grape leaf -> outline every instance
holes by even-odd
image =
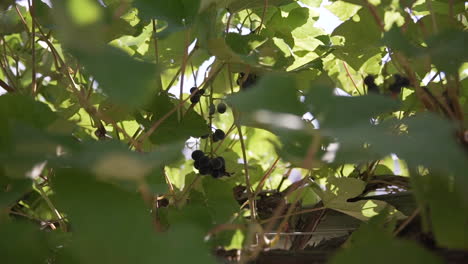
[[[268,75],[261,78],[257,85],[249,90],[228,97],[227,101],[242,111],[247,112],[252,112],[262,110],[279,113],[288,113],[298,115],[302,115],[305,111],[305,107],[300,103],[298,95],[294,88],[296,87],[295,79],[291,76],[275,74],[277,75]]]
[[[440,264],[444,262],[438,256],[431,253],[414,242],[404,240],[394,239],[389,231],[384,227],[385,215],[373,217],[368,223],[363,223],[359,229],[355,231],[350,239],[351,243],[347,248],[339,251],[329,262],[333,264],[342,264],[347,263],[355,264],[362,263],[362,257],[365,256],[369,259],[379,259],[379,263],[387,264],[396,263],[408,264],[415,263],[421,263]],[[390,254],[387,252],[399,252]]]
[[[316,192],[321,198],[325,206],[349,215],[361,220],[365,221],[385,210],[389,212],[389,217],[395,217],[398,219],[402,219],[406,217],[391,205],[383,201],[377,200],[364,200],[353,202],[348,202],[349,199],[359,196],[364,191],[366,183],[358,179],[352,178],[342,178],[328,177],[325,191],[322,191],[319,187],[315,187]]]

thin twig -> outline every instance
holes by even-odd
[[[3,56],[4,57],[0,58],[0,66],[10,84],[10,86],[14,91],[18,90],[15,86],[14,78],[13,79],[12,75],[14,76],[14,74],[10,71],[9,66],[6,49],[7,45],[5,38],[2,36],[1,35],[3,50]],[[19,71],[17,71],[17,75],[19,75]]]
[[[153,38],[155,43],[154,47],[155,51],[155,57],[156,63],[159,63],[159,57],[158,46],[157,29],[157,23],[155,19],[152,19],[153,33]]]
[[[403,222],[393,234],[395,236],[397,236],[415,217],[419,214],[420,210],[420,208],[417,208],[411,215]]]
[[[52,202],[47,195],[40,185],[36,184],[36,187],[39,192],[41,196],[44,200],[52,212],[57,216],[59,224],[62,230],[62,231],[67,232],[67,226],[63,218]]]
[[[19,9],[18,10],[18,5],[15,5],[15,9],[19,16],[21,20],[23,25],[24,25],[27,32],[29,35],[29,29],[27,25],[27,23],[24,18]]]
[[[35,41],[36,36],[35,32],[35,28],[36,24],[32,21],[31,37],[31,41],[32,59],[32,87],[32,93],[34,97],[37,93],[36,72],[36,62]],[[29,10],[33,21],[34,21],[35,15],[35,7],[34,0],[30,0],[29,3]]]
[[[259,193],[263,186],[267,178],[269,177],[276,167],[277,164],[280,158],[279,156],[278,156],[270,167],[268,171],[264,174],[257,187],[254,194],[254,197]]]
[[[229,32],[230,23],[233,15],[234,15],[234,13],[230,13],[228,10],[228,16],[226,24],[225,33],[228,34]]]
[[[245,228],[245,226],[238,224],[222,224],[215,226],[215,227],[208,231],[207,236],[211,236],[226,230],[244,230]]]
[[[251,187],[252,189],[248,167],[246,148],[245,143],[243,137],[242,130],[240,125],[237,125],[237,129],[239,134],[239,138],[241,145],[242,156],[244,161],[243,166],[244,164],[244,171],[245,175],[246,187],[249,203],[249,207],[251,212],[251,219],[256,219],[255,199],[254,198],[253,193]]]
[[[247,15],[243,20],[240,25],[240,28],[238,28],[238,32],[241,33],[242,29],[243,28],[246,21],[246,20],[250,18],[250,17],[253,13],[254,12],[250,13],[249,12],[248,8],[247,11],[246,9]]]
[[[179,67],[176,73],[171,80],[167,86],[164,90],[167,91],[169,90],[177,79],[177,78],[181,72],[181,68]],[[198,48],[198,46],[196,42],[195,46],[192,51],[188,54],[187,59],[188,62],[190,59]]]
[[[292,213],[289,216],[299,215],[307,213],[309,213],[326,209],[326,207],[318,207],[320,208],[315,208],[307,209]],[[285,215],[281,215],[272,217],[261,221],[261,224],[267,223],[272,221],[275,220],[283,218],[288,216],[286,213]]]
[[[259,35],[262,26],[264,22],[266,11],[266,10],[268,6],[268,0],[264,0],[264,2],[262,14],[259,27],[258,28],[257,34],[258,33]]]
[[[361,95],[362,95],[356,84],[351,75],[349,71],[345,61],[341,61],[343,62],[343,65],[347,74],[347,75],[350,79],[353,85],[358,92],[360,96]]]
[[[0,87],[1,87],[7,91],[7,92],[11,93],[15,92],[15,90],[5,82],[4,81],[0,79]]]
[[[289,206],[287,211],[279,225],[276,231],[277,234],[273,240],[274,241],[278,239],[279,239],[278,233],[279,233],[285,228],[288,221],[292,215],[297,206],[301,196],[305,189],[306,188],[301,188],[298,192],[296,197],[295,198],[294,202],[292,202]],[[266,230],[269,231],[272,229],[270,228]],[[271,222],[269,225],[271,226]]]
[[[173,194],[175,194],[175,191],[172,183],[165,170],[164,169],[163,167],[162,171],[166,181],[168,184],[170,193]]]
[[[185,188],[184,189],[179,199],[176,200],[176,205],[180,203],[179,202],[183,201],[185,197],[193,187],[200,178],[201,180],[201,174],[197,174],[197,175],[194,180],[190,183],[190,185]]]
[[[433,33],[436,34],[438,33],[438,28],[436,20],[436,17],[434,11],[432,7],[432,1],[426,1],[427,7],[430,13],[431,17],[431,21],[433,25]]]
[[[189,30],[186,30],[185,34],[184,51],[182,62],[180,69],[181,69],[180,78],[180,80],[179,99],[181,103],[183,100],[183,88],[184,82],[185,70],[187,62],[189,45],[188,40],[189,42]]]
[[[291,167],[290,167],[283,176],[281,180],[276,189],[279,193],[280,191],[282,186],[285,180],[289,177],[291,173],[293,168]]]
[[[376,9],[375,6],[368,2],[370,1],[367,0],[365,1],[368,8],[371,13],[372,17],[373,16],[382,32],[385,32],[385,27],[383,22],[380,18]]]

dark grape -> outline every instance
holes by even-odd
[[[393,76],[395,80],[395,83],[393,83],[402,87],[406,87],[410,85],[410,82],[408,78],[400,75],[401,74],[396,74]]]
[[[200,89],[199,91],[198,89],[197,95],[201,95],[200,96],[205,94],[205,89]]]
[[[217,170],[221,169],[224,164],[223,160],[218,157],[216,158],[214,158],[210,160],[210,163],[213,169]]]
[[[209,166],[210,164],[210,158],[206,156],[201,157],[198,161],[200,162],[200,168]]]
[[[107,132],[105,128],[103,127],[98,128],[95,132],[94,132],[97,138],[101,140],[104,139],[106,139],[106,136]]]
[[[190,94],[193,94],[197,89],[197,87],[192,87],[190,90]]]
[[[375,85],[375,77],[373,75],[369,75],[365,77],[364,82],[367,86],[370,86]]]
[[[392,93],[395,96],[401,93],[402,88],[410,85],[410,83],[409,79],[399,74],[395,74],[393,75],[394,81],[394,83],[389,86],[389,89]]]
[[[200,169],[200,160],[196,160],[194,163],[194,167],[197,169]]]
[[[210,104],[209,109],[209,115],[213,115],[215,112],[215,105],[214,104]]]
[[[368,93],[379,93],[379,89],[377,85],[375,83],[375,79],[373,75],[367,75],[369,76],[365,77],[364,82],[367,86],[368,88]]]
[[[223,163],[221,164],[225,165],[225,159],[223,157],[220,156],[216,158],[218,159]]]
[[[192,103],[194,104],[199,102],[200,100],[200,95],[198,94],[196,94],[190,98],[191,103]]]
[[[213,170],[212,169],[211,167],[207,166],[206,167],[202,167],[199,169],[199,173],[202,175],[204,175],[211,174]]]
[[[169,204],[169,200],[167,198],[163,198],[159,200],[157,200],[157,206],[158,208],[167,207]]]
[[[217,106],[217,111],[221,114],[225,113],[227,108],[226,104],[224,103],[219,103]]]
[[[192,152],[191,156],[193,160],[198,160],[205,156],[204,152],[200,150],[196,150]]]
[[[220,129],[216,129],[214,133],[214,135],[220,139],[220,140],[224,139],[225,135],[225,132],[224,131]]]
[[[224,172],[220,170],[214,169],[211,173],[212,177],[215,178],[219,178],[223,176],[224,176],[225,173]]]
[[[225,137],[225,132],[220,129],[216,129],[212,137],[214,142],[216,142],[224,139]]]

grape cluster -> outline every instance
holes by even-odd
[[[190,99],[191,103],[195,104],[199,102],[201,97],[205,92],[205,90],[203,89],[199,89],[198,91],[197,87],[193,87],[190,89],[190,93],[193,94],[195,91],[195,93]]]
[[[204,152],[200,150],[196,150],[192,152],[191,156],[194,161],[194,167],[198,170],[201,175],[210,175],[214,178],[219,178],[225,176],[230,176],[230,174],[226,172],[225,163],[224,158],[220,156],[211,158],[204,153]]]

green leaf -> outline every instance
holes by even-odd
[[[354,232],[351,238],[351,244],[348,248],[340,250],[336,255],[332,257],[330,263],[335,264],[355,264],[362,263],[363,256],[368,259],[378,259],[379,263],[386,264],[400,263],[404,264],[421,263],[440,264],[444,263],[438,256],[431,253],[414,242],[410,241],[400,240],[392,238],[390,233],[377,225],[372,218],[370,223],[363,223],[360,228],[360,229]],[[388,254],[388,252],[393,252],[392,254]]]
[[[416,197],[421,206],[429,206],[428,215],[436,241],[440,245],[447,248],[468,249],[468,231],[465,227],[468,220],[468,202],[464,201],[461,195],[465,191],[452,187],[445,175],[430,174],[425,176],[417,175],[412,175],[412,181],[416,193]]]
[[[445,120],[441,119],[429,114],[420,114],[400,121],[392,119],[377,125],[365,125],[355,126],[344,129],[329,130],[327,134],[338,139],[340,146],[335,162],[342,162],[349,159],[356,161],[362,158],[361,161],[385,156],[391,153],[396,153],[399,157],[407,162],[412,166],[417,166],[422,165],[429,168],[450,173],[455,173],[463,186],[467,186],[467,180],[462,176],[467,168],[465,161],[466,155],[455,142],[453,126]],[[407,132],[403,132],[399,134],[392,132],[396,126],[407,126]],[[440,153],[444,153],[444,159],[440,159]],[[431,141],[431,145],[426,143]]]
[[[309,8],[301,7],[297,7],[290,11],[287,17],[282,17],[282,11],[278,10],[267,23],[267,34],[271,34],[278,38],[282,38],[292,49],[295,45],[292,33],[293,30],[307,23],[309,16]]]
[[[46,263],[47,259],[51,256],[48,246],[47,233],[39,230],[39,228],[30,223],[22,222],[10,222],[0,224],[0,255],[1,253],[3,263],[16,263],[20,264],[35,263]]]
[[[452,30],[447,30],[439,34],[428,39],[427,41],[432,60],[439,70],[448,72],[449,73],[457,73],[460,67],[464,62],[468,61],[468,56],[465,51],[466,45],[468,41],[468,32],[464,31]]]
[[[16,12],[15,8],[11,8],[7,10],[0,10],[0,36],[8,35],[13,33],[17,33],[21,31],[22,30],[24,26],[22,23],[20,18]],[[23,7],[18,7],[21,13],[25,13],[28,11]]]
[[[318,191],[319,196],[321,196],[323,202],[326,207],[336,210],[354,217],[361,220],[365,221],[385,210],[389,211],[389,218],[395,217],[398,219],[405,219],[404,215],[386,202],[378,200],[363,200],[355,202],[348,202],[349,199],[356,197],[363,193],[366,183],[358,179],[352,178],[343,178],[327,177],[326,191],[319,191],[318,187],[314,188]]]
[[[41,1],[38,1],[34,3],[34,8],[35,8],[34,12],[35,18],[36,19],[40,22],[41,26],[51,29],[57,26],[54,24],[52,10],[48,5]]]
[[[20,178],[26,176],[26,173],[36,165],[56,156],[57,147],[60,146],[66,150],[70,150],[74,148],[76,143],[70,135],[73,129],[73,125],[61,119],[44,104],[33,100],[32,98],[15,94],[8,94],[0,97],[0,120],[4,120],[0,124],[0,161],[8,176]]]
[[[132,110],[127,107],[123,105],[113,103],[111,100],[107,99],[108,100],[105,100],[99,104],[99,110],[101,114],[102,114],[111,120],[115,122],[118,122],[126,120],[132,120],[132,115],[131,117]]]
[[[172,25],[179,27],[185,27],[193,23],[198,12],[200,5],[200,0],[160,0],[156,1],[146,0],[135,0],[133,5],[139,9],[139,14],[145,19],[160,19],[165,20]]]
[[[232,0],[230,4],[226,8],[232,13],[238,12],[245,9],[259,8],[264,6],[265,3],[264,0]],[[295,2],[292,0],[270,0],[268,3],[269,6],[276,6],[276,7],[289,4]]]
[[[326,8],[334,14],[342,21],[346,21],[356,14],[362,7],[361,4],[363,3],[358,0],[356,1],[335,1],[330,5],[326,6]],[[348,2],[355,2],[354,4]]]
[[[304,1],[300,1],[307,5],[311,7],[315,7],[316,8],[320,6],[322,2],[322,0],[302,0]]]
[[[406,36],[402,33],[401,29],[394,25],[387,33],[386,31],[382,40],[384,44],[385,44],[393,50],[396,51],[400,51],[404,53],[408,57],[417,57],[427,52],[421,47],[416,46],[408,40]]]
[[[221,224],[226,222],[237,212],[239,207],[238,203],[234,199],[232,188],[234,187],[227,184],[225,182],[208,176],[203,178],[203,187],[206,199],[207,199],[207,205],[210,210],[213,217],[213,221],[217,224]]]
[[[0,4],[0,11],[4,11],[5,10],[11,5],[15,3],[15,0],[6,0],[1,3]]]
[[[298,189],[294,191],[289,195],[287,196],[288,202],[292,203],[297,201],[301,201],[302,206],[311,206],[317,204],[320,200],[319,196],[314,192],[312,188],[307,188],[303,189]]]
[[[190,29],[174,32],[169,34],[163,38],[157,38],[158,56],[158,60],[160,64],[164,66],[164,69],[179,68],[182,62],[184,53],[186,48],[184,43],[191,43],[195,40],[195,36]],[[150,41],[148,41],[148,52],[146,52],[144,57],[148,60],[152,60],[156,58],[155,45],[155,38],[150,36],[154,33],[152,33],[152,27],[148,27],[147,36],[142,39],[146,39],[150,38]],[[201,51],[196,51],[194,55],[198,55]],[[195,64],[194,58],[190,61]],[[142,45],[136,46],[140,49]],[[189,39],[185,38],[189,35]]]
[[[53,124],[54,121],[58,118],[56,114],[52,112],[48,106],[43,103],[35,101],[30,97],[24,96],[17,94],[7,94],[0,97],[0,116],[1,120],[15,120],[24,122],[41,129],[46,129]]]
[[[16,203],[21,197],[32,190],[32,183],[30,179],[25,179],[13,180],[8,178],[4,175],[3,171],[0,171],[0,211],[10,207]]]
[[[166,142],[184,141],[192,137],[199,137],[209,133],[209,128],[204,118],[197,113],[192,108],[186,112],[180,122],[176,112],[170,116],[151,134],[150,139],[153,144],[162,144]],[[171,100],[167,94],[160,94],[162,95],[155,96],[153,101],[148,110],[153,114],[152,118],[145,126],[147,129],[158,120],[175,107],[175,105]]]
[[[226,42],[230,47],[233,51],[241,55],[247,56],[266,41],[265,37],[261,35],[253,34],[246,35],[242,35],[235,33],[228,33],[226,36]]]
[[[86,68],[96,79],[102,89],[114,102],[131,107],[141,106],[147,103],[156,90],[157,86],[156,78],[158,71],[155,64],[140,61],[133,59],[120,50],[110,46],[96,46],[93,50],[72,48],[72,52]]]
[[[333,95],[333,88],[328,84],[317,82],[315,82],[306,96],[305,102],[307,105],[309,110],[318,120],[321,128],[329,129],[357,126],[363,124],[370,124],[370,120],[381,114],[396,110],[399,103],[387,97],[372,94],[368,95],[352,97]]]
[[[455,2],[451,3],[447,1],[441,0],[429,0],[431,3],[432,9],[435,14],[443,14],[447,15],[453,13],[453,14],[457,14],[461,13],[465,11],[465,6],[463,1]],[[427,8],[428,4],[425,2],[417,2],[418,4],[413,7],[413,10],[420,12],[427,12]]]
[[[154,234],[151,222],[151,215],[138,194],[133,192],[126,192],[116,186],[96,181],[93,176],[85,172],[71,169],[58,170],[53,183],[56,203],[60,209],[66,212],[73,229],[73,238],[69,247],[65,248],[59,259],[61,263],[67,262],[71,259],[75,259],[79,263],[124,263],[135,262],[142,263],[168,263],[175,260],[179,263],[194,261],[198,263],[214,263],[203,243],[202,233],[194,226],[184,225],[173,226],[169,232],[164,234]],[[189,244],[180,244],[181,239]],[[103,238],[107,239],[105,243],[101,242]],[[182,249],[186,254],[180,254]]]
[[[91,142],[86,142],[80,148],[80,150],[65,156],[57,160],[57,162],[74,166],[75,167],[89,169],[102,179],[111,180],[120,180],[140,182],[143,178],[151,173],[155,170],[180,158],[183,143],[179,142],[171,144],[160,145],[156,150],[145,154],[130,151],[127,146],[116,141],[108,140],[109,141]]]
[[[257,84],[249,90],[233,95],[228,97],[227,101],[240,110],[244,112],[252,112],[262,110],[264,110],[276,113],[288,113],[297,115],[301,115],[305,113],[305,107],[300,103],[298,94],[295,89],[296,85],[296,81],[292,76],[276,74],[264,75]]]
[[[333,52],[337,57],[347,62],[353,69],[358,70],[364,62],[375,55],[380,52],[380,46],[379,44],[381,32],[372,15],[367,8],[363,8],[356,15],[359,20],[357,23],[355,20],[351,19],[345,22],[339,26],[333,31],[332,36],[341,36],[345,38],[345,42],[344,46],[337,49]],[[354,32],[365,32],[365,34],[357,34]]]

